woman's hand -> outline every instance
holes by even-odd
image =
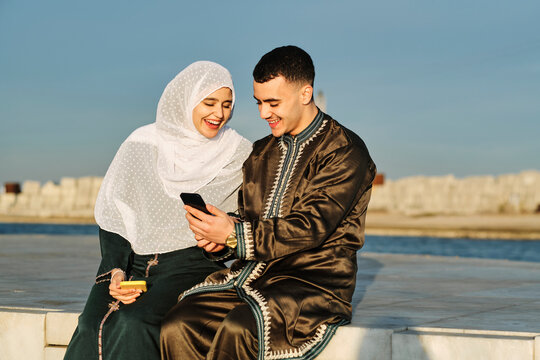
[[[137,289],[120,289],[120,282],[125,280],[125,276],[123,271],[117,271],[114,275],[110,282],[109,288],[109,292],[112,297],[120,301],[124,304],[130,304],[136,301],[137,297],[139,297],[142,291]],[[116,270],[114,268],[113,272]]]
[[[197,241],[197,246],[204,249],[205,251],[210,252],[218,252],[225,248],[225,246],[224,245],[220,245],[207,240],[201,238],[200,236],[196,235],[195,238]]]

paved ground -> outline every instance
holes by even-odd
[[[540,263],[514,262],[502,260],[484,260],[425,256],[364,253],[359,258],[359,269],[354,304],[356,308],[353,323],[363,326],[393,328],[419,326],[527,332],[540,333]],[[99,262],[99,252],[97,236],[0,235],[0,268],[2,272],[0,279],[0,308],[11,307],[61,309],[78,311],[82,310]]]
[[[517,262],[513,261],[407,255],[379,254],[370,253],[361,255],[354,302],[357,304],[353,323],[367,327],[386,327],[390,328],[419,326],[428,327],[529,332],[540,333],[540,263]]]

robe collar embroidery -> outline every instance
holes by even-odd
[[[322,111],[318,110],[318,113],[308,126],[301,132],[295,136],[291,136],[290,134],[286,134],[279,138],[278,143],[282,151],[282,155],[273,188],[267,201],[267,205],[264,218],[279,217],[283,215],[281,211],[281,202],[288,189],[290,178],[294,172],[297,164],[303,152],[304,147],[318,134],[326,122]]]
[[[288,134],[284,134],[280,139],[290,146],[296,139],[296,143],[301,143],[311,138],[312,135],[316,133],[316,132],[323,123],[324,113],[321,111],[319,109],[317,114],[311,123],[303,130],[295,136]]]

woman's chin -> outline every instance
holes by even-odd
[[[219,129],[209,129],[207,128],[200,132],[203,136],[204,136],[209,139],[211,139],[217,136]]]
[[[200,133],[204,136],[209,139],[216,137],[220,130],[223,128],[224,124],[225,123],[219,124],[221,125],[217,127],[213,126],[209,126],[205,123],[201,129],[200,128]]]

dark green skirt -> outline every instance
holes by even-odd
[[[211,261],[204,257],[202,252],[197,246],[168,253],[156,255],[140,255],[130,253],[128,275],[133,280],[146,280],[148,291],[144,293],[132,304],[125,305],[110,296],[108,276],[99,276],[91,291],[83,312],[79,318],[78,326],[70,342],[64,360],[85,360],[89,359],[110,360],[160,359],[159,342],[161,322],[164,316],[177,302],[178,296],[185,290],[204,280],[207,275],[223,268],[220,264]],[[106,255],[103,234],[112,234],[101,231],[102,255]],[[101,272],[105,263],[110,266],[110,259],[104,257],[100,269]],[[126,241],[115,234],[116,239],[111,242]]]

